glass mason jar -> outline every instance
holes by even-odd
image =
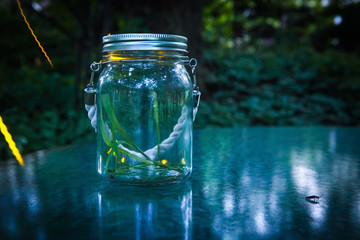
[[[117,34],[103,37],[103,57],[101,62],[92,64],[92,70],[96,68],[102,68],[96,90],[96,113],[92,117],[96,120],[97,142],[97,159],[98,173],[110,181],[133,185],[157,185],[180,182],[188,179],[192,171],[192,129],[200,95],[196,86],[195,77],[191,78],[185,67],[188,63],[192,68],[193,77],[196,64],[196,60],[189,61],[187,54],[187,39],[181,36],[164,34]]]

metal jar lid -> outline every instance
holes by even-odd
[[[129,33],[127,34],[120,34],[108,35],[103,37],[103,52],[111,51],[142,50],[166,50],[179,51],[187,53],[187,38],[182,36],[177,35],[165,34],[143,33]]]

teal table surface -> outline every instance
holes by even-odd
[[[212,128],[194,131],[193,168],[192,177],[184,184],[170,185],[159,187],[137,187],[114,185],[97,176],[96,163],[96,143],[82,144],[38,152],[24,156],[25,167],[21,167],[15,160],[0,162],[0,239],[266,239],[360,239],[360,128],[339,128],[323,127],[301,128],[290,127],[278,128],[253,127],[224,129]],[[313,195],[319,196],[318,201],[310,201],[304,198]]]

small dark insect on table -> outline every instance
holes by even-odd
[[[319,203],[319,201],[320,197],[315,195],[310,195],[312,196],[308,196],[304,199],[307,201],[311,203]]]

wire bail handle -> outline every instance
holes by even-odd
[[[193,120],[194,122],[197,112],[200,101],[201,92],[199,91],[199,87],[197,86],[196,73],[197,60],[195,58],[191,58],[189,61],[189,65],[191,69],[193,84]]]
[[[88,85],[86,86],[89,87],[94,87],[94,81],[93,83],[94,77],[94,73],[99,71],[101,67],[101,62],[96,62],[94,61],[90,66],[91,74],[90,81]]]
[[[101,67],[101,62],[94,62],[90,65],[91,75],[90,80],[89,82],[84,90],[84,101],[85,105],[89,105],[91,106],[95,105],[96,99],[96,90],[94,84],[94,73],[99,71]]]
[[[193,82],[193,87],[194,89],[199,87],[197,87],[196,76],[196,72],[197,60],[195,58],[191,58],[189,61],[189,65],[191,69],[192,76]]]

